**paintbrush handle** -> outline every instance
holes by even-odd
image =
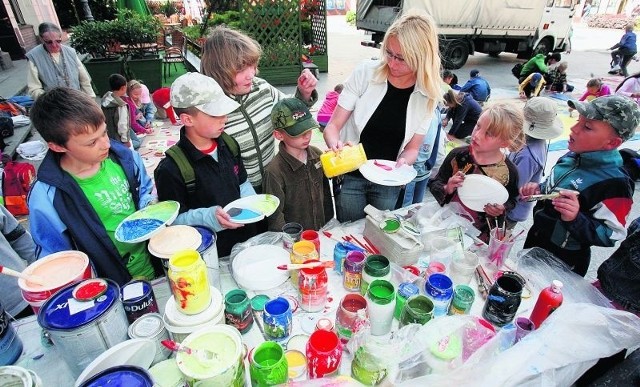
[[[334,262],[332,261],[328,261],[326,262],[319,262],[303,264],[291,264],[278,266],[279,269],[286,270],[291,270],[308,269],[320,267],[328,268],[332,268],[334,266]]]
[[[25,274],[9,268],[2,266],[0,266],[0,273],[11,276],[24,279],[30,282],[37,283],[35,284],[43,285],[43,282],[41,278],[36,276]]]

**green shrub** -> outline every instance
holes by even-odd
[[[354,26],[356,21],[356,15],[355,11],[351,10],[346,13],[346,21],[349,25]]]

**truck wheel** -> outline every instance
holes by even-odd
[[[445,54],[443,58],[443,66],[447,69],[453,69],[453,70],[461,68],[466,62],[468,58],[469,54],[469,48],[466,42],[462,40],[454,40],[449,43],[446,47]]]
[[[545,55],[545,56],[552,51],[552,44],[551,39],[547,37],[547,38],[542,39],[535,48],[533,52],[534,56],[541,53]]]

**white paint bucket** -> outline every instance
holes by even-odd
[[[43,386],[41,378],[31,370],[16,366],[4,366],[0,368],[0,386],[7,387],[39,387]]]
[[[170,338],[168,332],[165,328],[162,316],[157,313],[150,313],[142,316],[135,320],[128,330],[128,334],[131,339],[136,339],[136,338],[153,340],[156,346],[156,354],[152,363],[152,365],[167,359],[171,355],[171,351],[163,345],[160,342]]]
[[[173,296],[169,298],[166,304],[163,319],[166,328],[175,342],[181,342],[191,333],[205,327],[220,324],[224,324],[224,305],[221,293],[215,288],[210,286],[211,302],[205,310],[195,315],[186,315],[180,312]]]
[[[73,284],[65,287],[45,302],[38,314],[38,323],[45,330],[49,332],[51,339],[56,346],[57,351],[67,364],[76,378],[81,374],[82,370],[101,354],[111,347],[128,339],[127,331],[128,323],[120,298],[120,289],[114,281],[105,278],[107,285],[106,292],[95,299],[90,301],[80,302],[73,298],[72,293],[77,284]]]

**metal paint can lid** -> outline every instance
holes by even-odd
[[[118,285],[113,281],[109,279],[104,279],[108,285],[105,293],[94,300],[82,302],[75,299],[72,294],[77,284],[72,284],[65,287],[52,296],[43,306],[38,315],[38,324],[45,329],[60,330],[65,330],[74,329],[90,323],[104,315],[116,302],[120,302],[120,290]]]
[[[157,313],[149,313],[142,316],[136,320],[129,326],[128,330],[128,334],[130,338],[154,338],[165,329],[163,320],[161,315]]]
[[[200,245],[197,249],[201,254],[209,248],[215,243],[217,238],[215,232],[205,227],[199,226],[192,226],[197,230],[201,237],[202,241]]]

